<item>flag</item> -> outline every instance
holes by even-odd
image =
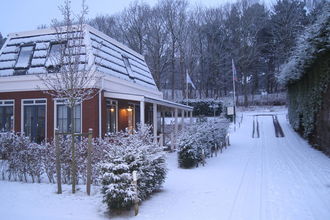
[[[196,88],[190,77],[188,73],[186,71],[186,82],[187,84],[191,84],[191,85],[195,90]]]
[[[237,81],[237,72],[235,66],[233,58],[232,60],[232,68],[233,80],[236,81]]]

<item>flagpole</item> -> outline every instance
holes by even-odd
[[[236,97],[235,84],[234,65],[234,61],[232,58],[232,73],[233,89],[233,97],[234,113],[234,123],[236,126]],[[235,70],[236,72],[236,67]]]
[[[188,76],[186,71],[186,105],[188,105],[188,77],[187,79]]]

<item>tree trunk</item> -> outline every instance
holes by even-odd
[[[75,151],[75,135],[74,137],[75,129],[75,120],[74,122],[75,116],[75,104],[71,104],[71,133],[72,141],[71,146],[72,156],[71,160],[72,159],[71,169],[72,171],[72,193],[75,193],[76,189],[76,168]]]

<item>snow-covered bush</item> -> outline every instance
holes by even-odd
[[[47,178],[50,183],[55,183],[56,171],[56,167],[55,160],[56,158],[54,141],[47,143],[38,144],[31,142],[29,138],[25,136],[10,132],[0,134],[0,160],[1,158],[0,169],[2,179],[25,181],[40,182],[43,175]],[[71,183],[71,169],[72,161],[71,157],[72,153],[71,148],[71,142],[72,140],[70,136],[59,136],[59,140],[61,168],[62,183],[69,184]],[[81,137],[76,142],[76,152],[75,152],[77,164],[77,182],[86,183],[87,145],[87,138]],[[95,146],[92,158],[93,175],[92,179],[94,184],[98,184],[97,178],[99,174],[95,164],[103,159],[105,149],[102,147],[109,147],[106,145],[101,145],[97,146],[100,141],[96,139],[92,141]]]
[[[129,209],[133,204],[136,195],[132,183],[132,172],[137,170],[138,176],[137,188],[138,192],[137,196],[139,201],[145,200],[151,193],[159,189],[164,181],[166,173],[165,156],[161,147],[153,143],[152,138],[150,135],[150,127],[141,127],[131,134],[128,132],[120,132],[109,136],[104,139],[101,145],[106,145],[109,147],[103,147],[106,151],[106,155],[104,158],[98,165],[101,175],[102,191],[104,195],[104,202],[108,205],[109,209]]]
[[[317,134],[317,118],[322,108],[322,105],[325,99],[325,94],[330,84],[330,69],[329,65],[330,55],[330,2],[326,2],[323,6],[321,11],[314,23],[307,27],[297,40],[296,45],[287,62],[281,66],[279,74],[277,75],[278,81],[288,87],[288,102],[289,106],[288,113],[290,123],[292,127],[313,143],[317,140],[320,134]]]
[[[34,183],[36,181],[41,182],[41,176],[44,171],[43,160],[45,151],[43,146],[30,142],[29,138],[28,138],[23,135],[12,133],[0,133],[0,139],[1,143],[0,146],[0,150],[2,158],[6,160],[6,163],[2,162],[1,165],[2,178],[5,179],[6,175],[9,180],[10,179],[28,182],[28,175]]]
[[[189,168],[195,166],[202,161],[204,152],[205,157],[210,157],[217,147],[222,145],[225,141],[225,136],[226,136],[229,124],[228,120],[222,119],[210,119],[206,121],[200,121],[186,128],[182,132],[179,137],[178,148],[178,158],[179,166],[185,168]]]

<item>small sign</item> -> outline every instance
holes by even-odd
[[[233,106],[229,106],[228,108],[227,106],[227,115],[234,115],[234,107]]]

